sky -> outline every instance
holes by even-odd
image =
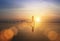
[[[47,15],[45,14],[52,15],[60,15],[60,11],[59,13],[60,9],[60,0],[0,0],[0,19],[9,18],[7,19],[12,18],[19,18],[32,16],[32,15],[36,16]]]

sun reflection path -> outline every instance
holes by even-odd
[[[41,21],[40,17],[38,17],[32,16],[32,32],[34,32],[35,27],[37,27]]]

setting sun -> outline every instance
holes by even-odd
[[[40,22],[41,21],[40,17],[36,17],[35,20],[36,22]]]

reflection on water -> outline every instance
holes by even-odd
[[[11,23],[13,24],[8,24],[6,23],[0,24],[0,37],[1,35],[0,40],[1,41],[1,39],[4,41],[8,40],[17,41],[60,41],[60,23],[42,23],[38,25],[40,26],[36,27],[35,26],[35,31],[33,32],[31,31],[32,27],[31,27],[30,23],[22,22],[24,23],[17,23],[15,24]],[[12,38],[9,39],[10,35]],[[6,33],[5,34],[5,32],[6,32]],[[3,33],[4,33],[4,34],[3,35]],[[3,37],[3,38],[2,39],[2,37]]]

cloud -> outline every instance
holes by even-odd
[[[19,8],[24,7],[23,4],[28,3],[32,3],[36,2],[34,3],[39,2],[47,2],[59,4],[60,2],[60,0],[0,0],[0,8],[4,9],[5,8],[17,8],[21,7]]]
[[[14,1],[12,0],[0,0],[0,8],[2,9],[6,8],[10,8],[14,6],[13,5]]]
[[[2,1],[0,0],[1,4],[0,9],[1,7],[0,12],[0,18],[7,18],[11,18],[11,16],[14,16],[12,18],[21,17],[19,16],[22,15],[20,16],[27,15],[32,15],[29,13],[34,13],[35,12],[35,13],[39,12],[41,14],[42,13],[46,11],[46,12],[49,11],[56,12],[53,14],[59,15],[60,13],[59,14],[60,9],[59,11],[60,7],[59,3],[60,1],[58,0],[53,1],[55,0],[14,0],[16,1],[12,0],[14,1],[10,0],[11,1],[7,0]],[[5,6],[6,4],[6,8]],[[39,11],[39,10],[40,10],[41,11]],[[49,12],[49,14],[50,14],[50,13]],[[36,14],[34,14],[34,15],[35,15]],[[38,15],[39,15],[39,14],[38,13]],[[9,16],[9,17],[8,17],[8,16]]]

